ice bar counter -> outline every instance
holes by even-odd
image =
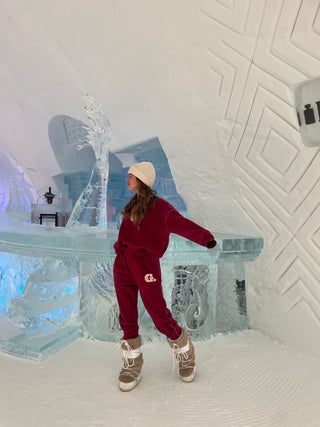
[[[117,239],[118,231],[88,227],[80,230],[45,226],[23,222],[3,213],[0,217],[0,263],[1,285],[0,290],[1,338],[0,345],[1,351],[18,356],[38,360],[42,360],[81,337],[116,342],[122,337],[118,319],[119,312],[113,282],[114,243]],[[164,295],[173,315],[194,340],[203,340],[219,332],[224,333],[248,328],[246,304],[245,277],[245,263],[256,260],[263,247],[263,238],[214,233],[217,243],[215,249],[208,249],[175,235],[171,235],[169,246],[161,261]],[[139,300],[140,332],[145,342],[159,334]]]

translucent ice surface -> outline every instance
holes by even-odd
[[[21,297],[23,293],[28,278],[33,272],[33,271],[41,266],[43,262],[41,258],[35,259],[12,253],[0,253],[0,276],[1,280],[0,285],[0,314],[5,314],[12,299]]]
[[[113,282],[114,243],[119,231],[93,228],[88,229],[44,228],[38,225],[22,223],[3,214],[0,218],[0,269],[7,272],[9,264],[11,272],[4,277],[1,283],[0,295],[7,295],[2,301],[9,307],[10,317],[16,328],[14,332],[2,338],[1,349],[12,354],[41,360],[76,339],[80,334],[100,340],[118,341],[122,333],[119,326],[118,317],[119,312]],[[247,328],[244,263],[257,259],[263,247],[263,239],[247,236],[215,234],[218,244],[212,251],[175,235],[171,236],[168,249],[161,261],[164,295],[173,314],[195,340],[204,339],[218,332],[226,332]],[[139,310],[141,333],[146,340],[158,334],[140,301]],[[21,282],[28,284],[21,293]]]

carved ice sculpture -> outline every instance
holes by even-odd
[[[109,257],[103,262],[81,263],[81,280],[82,284],[81,305],[81,320],[85,331],[92,337],[101,340],[113,341],[120,338],[119,311],[113,280],[113,263],[114,257]]]
[[[49,260],[29,277],[21,298],[13,298],[8,308],[9,318],[12,324],[24,329],[25,334],[33,335],[44,335],[52,332],[67,324],[78,314],[80,294],[78,264],[72,260]],[[111,140],[110,124],[97,103],[90,95],[83,95],[86,102],[86,109],[91,125],[87,129],[87,142],[78,146],[79,150],[87,144],[91,145],[95,154],[95,160],[90,180],[87,186],[82,193],[73,210],[65,229],[93,226],[99,228],[105,228],[107,215],[106,210],[106,194],[108,171],[108,157]]]
[[[27,328],[29,333],[40,335],[49,333],[58,327],[64,326],[78,310],[79,294],[79,287],[78,270],[75,263],[58,260],[46,264],[29,276],[21,298],[13,298],[8,308],[8,313],[10,321],[16,326],[22,328]]]
[[[107,220],[107,184],[109,168],[108,160],[109,156],[110,146],[112,139],[110,123],[95,100],[89,95],[83,96],[87,102],[86,111],[91,124],[88,128],[87,142],[78,146],[79,151],[87,144],[91,145],[95,154],[95,160],[89,182],[77,201],[66,226],[68,228],[72,227],[95,226],[99,228],[106,228]]]
[[[195,266],[178,266],[174,267],[174,284],[172,294],[172,312],[173,316],[180,324],[184,321],[185,325],[189,331],[197,331],[205,322],[209,314],[208,277],[208,266],[204,265],[197,265]]]

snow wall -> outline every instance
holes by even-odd
[[[82,94],[88,91],[100,102],[110,121],[116,139],[111,150],[116,151],[135,143],[158,137],[166,154],[177,188],[186,203],[190,218],[213,231],[260,235],[265,238],[265,249],[259,259],[246,267],[250,327],[263,331],[274,338],[297,346],[320,357],[320,227],[320,155],[318,146],[303,144],[296,112],[294,94],[295,84],[320,76],[320,17],[318,0],[218,0],[2,0],[0,6],[0,100],[0,145],[3,162],[11,159],[37,193],[53,183],[52,177],[60,172],[48,138],[48,123],[56,115],[64,114],[86,122]],[[2,163],[0,169],[0,184],[2,193],[8,179],[8,168]]]

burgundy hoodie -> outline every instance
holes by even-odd
[[[200,245],[212,248],[216,245],[216,241],[210,232],[184,217],[169,203],[163,199],[157,198],[152,206],[148,208],[145,216],[138,229],[137,225],[129,218],[123,219],[119,232],[118,240],[113,246],[117,255],[127,249],[131,250],[144,250],[158,258],[162,257],[168,246],[170,233],[175,233]]]

